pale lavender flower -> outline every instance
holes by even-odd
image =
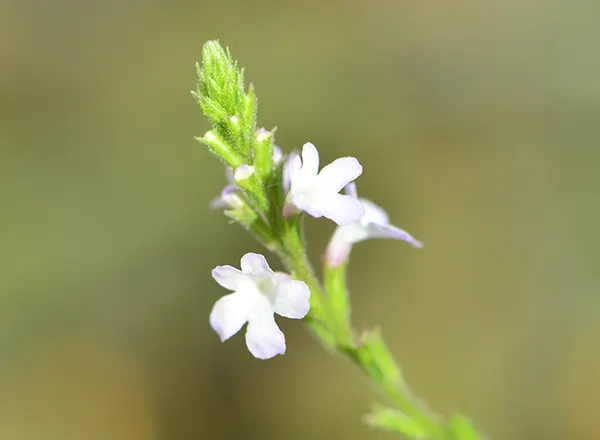
[[[209,205],[211,209],[225,209],[235,207],[236,203],[242,203],[237,192],[237,186],[235,182],[233,169],[227,166],[226,171],[226,176],[228,184],[222,191],[220,195],[211,201]]]
[[[211,201],[210,206],[211,209],[226,209],[239,207],[245,204],[239,194],[237,183],[250,177],[255,171],[255,167],[248,165],[242,165],[234,170],[230,167],[226,168],[226,176],[228,184],[222,191],[220,195]]]
[[[291,177],[292,169],[296,166],[296,161],[300,160],[297,150],[293,150],[286,158],[283,164],[283,189],[286,194],[289,192],[291,184]]]
[[[241,258],[241,271],[231,266],[218,266],[212,272],[213,278],[223,287],[234,292],[223,297],[216,302],[210,314],[210,324],[220,337],[221,341],[225,341],[235,334],[247,323],[246,342],[248,349],[258,359],[268,359],[286,352],[285,337],[275,322],[274,313],[287,318],[300,319],[306,316],[310,308],[310,290],[304,282],[293,280],[289,275],[272,271],[263,255],[248,252]]]
[[[325,217],[340,225],[347,224],[359,220],[364,214],[364,209],[360,201],[351,196],[338,194],[344,187],[361,175],[362,167],[356,158],[350,157],[339,158],[319,171],[319,154],[313,143],[305,143],[302,150],[302,156],[291,156],[286,165],[284,180],[288,179],[290,187],[284,209],[284,215],[289,217],[296,209],[303,211],[316,218]]]
[[[283,152],[281,148],[276,145],[273,145],[273,162],[275,166],[279,166],[282,163],[283,159]]]
[[[346,261],[354,244],[364,240],[377,238],[402,240],[407,242],[415,247],[420,248],[424,245],[407,232],[392,225],[386,212],[380,207],[369,200],[362,198],[357,198],[356,188],[355,184],[350,184],[346,189],[347,192],[361,202],[364,208],[364,215],[357,221],[340,226],[336,229],[328,245],[326,252],[326,263],[332,267],[337,267]]]

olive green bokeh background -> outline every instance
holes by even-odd
[[[344,359],[326,354],[298,322],[280,320],[288,339],[288,354],[264,363],[250,357],[241,334],[222,345],[207,323],[210,307],[224,292],[209,276],[215,264],[237,264],[242,253],[262,250],[241,229],[207,207],[224,183],[223,167],[192,138],[208,128],[189,92],[195,85],[194,65],[206,40],[214,38],[229,46],[257,88],[261,126],[278,126],[277,143],[288,151],[312,140],[326,162],[341,155],[357,156],[366,170],[358,182],[361,194],[385,206],[396,223],[426,242],[422,252],[396,242],[367,242],[354,250],[350,279],[357,326],[382,326],[414,389],[441,413],[463,410],[493,439],[600,439],[600,301],[598,269],[600,72],[598,53],[600,7],[591,2],[532,1],[477,2],[469,0],[416,2],[382,0],[277,2],[273,1],[78,1],[6,0],[0,4],[0,438],[25,440],[284,439],[389,439],[363,425],[360,418],[375,399],[360,373]],[[311,251],[316,263],[333,227],[327,221],[308,221]]]

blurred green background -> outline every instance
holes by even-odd
[[[143,1],[3,0],[0,7],[0,436],[5,440],[303,439],[390,439],[362,425],[360,418],[375,399],[360,373],[344,359],[325,353],[298,322],[280,321],[288,340],[288,354],[264,363],[250,357],[241,334],[222,345],[207,323],[213,302],[225,293],[209,276],[216,264],[238,264],[241,254],[262,249],[208,204],[225,183],[223,167],[192,138],[209,128],[189,92],[195,85],[194,64],[206,39],[217,38],[231,49],[258,90],[260,125],[278,126],[277,143],[289,152],[310,140],[320,149],[324,163],[342,155],[356,155],[366,168],[359,182],[361,194],[386,207],[394,220],[426,243],[422,252],[396,242],[368,242],[355,247],[350,278],[357,325],[362,328],[381,325],[413,388],[437,410],[447,415],[460,408],[493,439],[600,439],[600,274],[598,270],[600,74],[598,52],[600,7],[592,2],[509,0],[498,2],[432,0],[425,2],[379,0],[278,2],[272,1]],[[330,222],[309,220],[310,249],[316,263],[332,229]]]

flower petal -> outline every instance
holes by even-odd
[[[221,194],[210,202],[210,208],[214,210],[223,209],[232,207],[232,202],[235,203],[237,190],[237,187],[233,185],[228,185],[222,190]]]
[[[252,355],[259,359],[268,359],[280,354],[284,354],[286,350],[285,337],[277,325],[274,318],[273,313],[266,298],[265,298],[254,309],[252,315],[249,320],[246,335],[246,343],[248,348]]]
[[[233,293],[224,296],[217,301],[214,305],[210,315],[210,325],[220,337],[221,341],[225,341],[238,332],[244,324],[248,321],[249,315],[253,308],[253,304],[256,300],[256,296],[243,293]]]
[[[302,171],[310,176],[315,176],[318,174],[319,164],[319,156],[318,152],[316,148],[312,143],[308,142],[303,145],[302,154]]]
[[[300,157],[296,151],[292,151],[286,160],[284,164],[283,173],[283,186],[286,193],[290,190],[292,177],[296,175],[302,166],[302,161]]]
[[[296,319],[302,319],[307,315],[310,309],[310,290],[305,283],[297,280],[290,280],[279,283],[278,293],[275,299],[274,310],[278,315],[289,318]]]
[[[319,186],[325,191],[331,191],[337,193],[343,188],[362,174],[362,167],[356,158],[350,157],[345,157],[343,158],[339,158],[323,168],[318,176]]]
[[[407,232],[401,229],[391,225],[384,225],[371,223],[366,226],[369,232],[369,238],[378,238],[393,239],[402,240],[418,248],[422,248],[423,244]]]
[[[278,272],[273,272],[272,277],[278,282],[282,282],[289,281],[293,279],[292,276],[284,272],[282,272],[276,271]]]
[[[361,219],[361,223],[365,224],[372,223],[383,225],[389,224],[389,217],[385,210],[371,201],[367,199],[362,198],[360,199],[365,209],[365,216]]]
[[[275,166],[279,166],[281,163],[283,159],[283,152],[281,148],[276,145],[273,145],[273,162]]]
[[[226,170],[226,178],[229,183],[233,185],[235,185],[234,172],[233,168],[229,167],[227,167]]]
[[[350,182],[347,186],[346,184],[345,190],[346,194],[353,197],[358,198],[357,189],[356,183],[352,182]]]
[[[215,198],[211,201],[209,205],[210,209],[214,210],[218,210],[225,209],[229,206],[221,196]]]
[[[305,193],[301,193],[297,194],[292,193],[292,197],[290,199],[292,204],[298,209],[305,212],[309,215],[315,218],[319,218],[323,217],[323,213],[321,211],[320,206],[326,204],[325,200],[324,202],[319,202],[319,195],[317,195],[316,201],[309,193],[308,197]],[[325,197],[325,199],[329,199],[329,197]],[[289,218],[289,214],[288,216],[285,218]],[[286,214],[284,211],[284,215]]]
[[[270,276],[273,272],[269,266],[268,263],[263,255],[254,253],[246,253],[241,259],[241,268],[243,273],[248,274],[252,274],[262,276]]]
[[[234,291],[238,289],[240,285],[246,278],[244,274],[240,270],[228,265],[223,266],[218,266],[212,270],[212,275],[216,282],[223,287],[230,290]]]
[[[361,202],[357,199],[350,196],[338,194],[334,194],[320,199],[314,202],[313,210],[333,221],[339,225],[343,225],[357,221],[364,215],[364,208]],[[312,215],[306,208],[305,211]]]

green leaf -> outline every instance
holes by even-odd
[[[393,409],[380,406],[376,406],[366,418],[366,422],[370,425],[394,433],[401,434],[409,439],[422,440],[427,439],[428,432],[415,421],[403,413]]]

